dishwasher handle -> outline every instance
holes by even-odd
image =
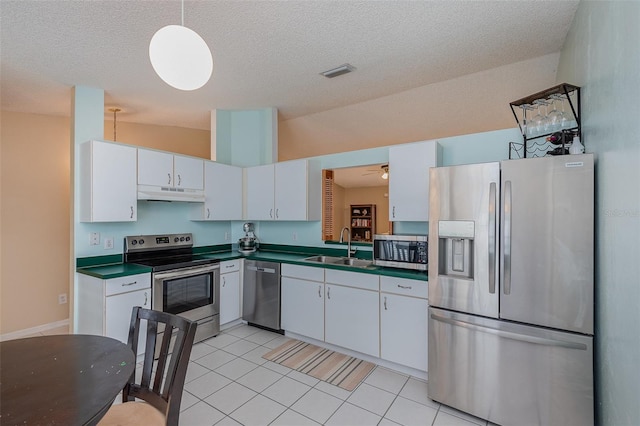
[[[251,266],[246,266],[246,269],[250,271],[254,271],[268,273],[275,274],[276,272],[276,270],[272,268],[261,267]]]

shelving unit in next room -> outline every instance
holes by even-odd
[[[356,205],[350,205],[351,229],[351,237],[352,241],[371,242],[375,233],[376,215],[376,204],[358,204]]]

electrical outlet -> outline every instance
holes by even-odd
[[[63,293],[58,295],[58,303],[61,304],[66,304],[67,302],[67,294],[65,293]]]
[[[99,245],[100,243],[100,233],[96,232],[91,232],[90,235],[90,245]]]
[[[105,237],[104,242],[104,248],[105,250],[114,248],[114,238],[112,237]]]
[[[297,233],[294,232],[292,235],[292,237],[293,241],[297,241]]]
[[[229,232],[225,232],[224,236],[224,240],[226,241],[230,241],[228,240],[230,239]]]

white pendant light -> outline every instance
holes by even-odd
[[[184,0],[182,0],[182,25],[168,25],[157,31],[152,38],[149,47],[149,55],[151,63],[155,71],[161,79],[174,88],[187,91],[195,90],[203,86],[210,79],[213,68],[213,59],[209,48],[203,38],[192,30],[184,26]]]

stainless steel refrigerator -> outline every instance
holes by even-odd
[[[429,268],[428,394],[431,399],[501,425],[588,425],[594,422],[593,342],[594,326],[594,240],[594,161],[591,153],[437,168],[430,169]]]

